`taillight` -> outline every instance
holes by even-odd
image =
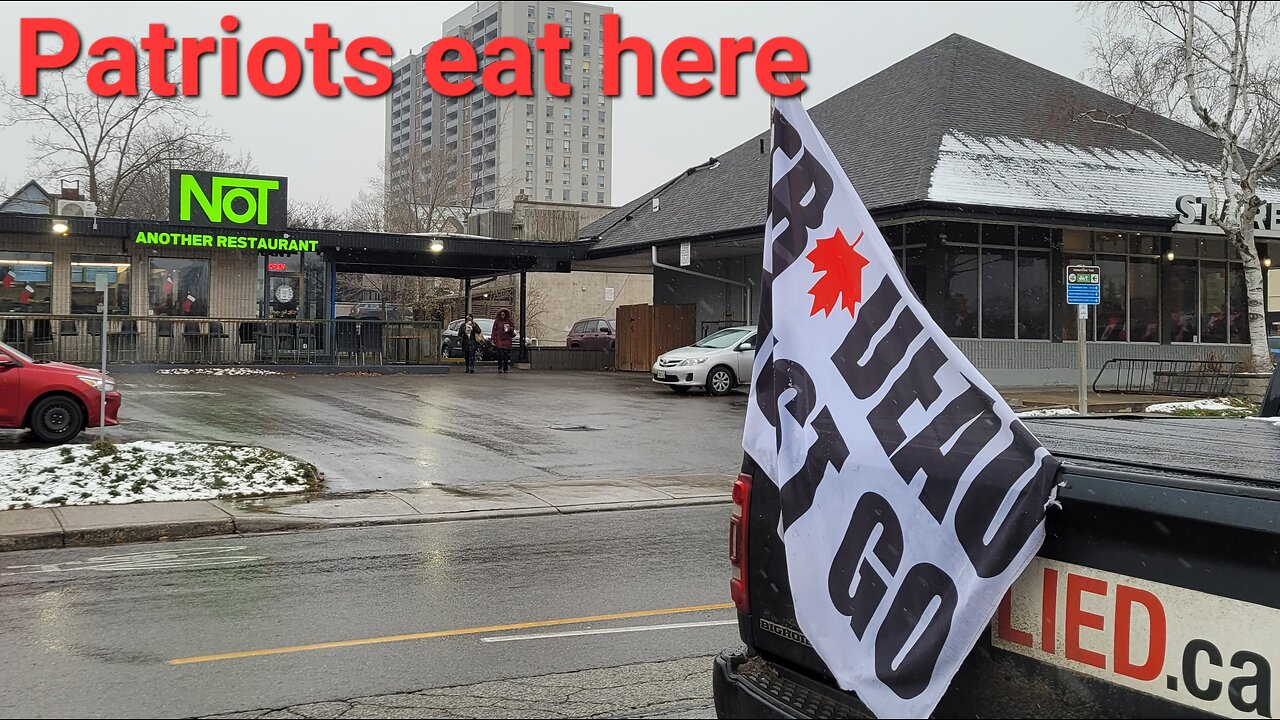
[[[733,568],[730,582],[731,596],[738,612],[749,615],[750,607],[748,589],[747,553],[751,475],[742,473],[733,484],[732,497],[734,508],[730,520],[729,558]]]

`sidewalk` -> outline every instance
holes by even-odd
[[[259,498],[60,507],[0,511],[0,551],[103,545],[230,534],[430,522],[729,503],[732,475],[679,475],[597,480],[572,480],[504,485],[434,486],[418,489],[345,494],[320,493]]]

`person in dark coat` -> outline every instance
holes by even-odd
[[[496,316],[491,334],[491,338],[498,357],[499,372],[508,373],[510,369],[511,353],[515,331],[515,326],[511,319],[510,312],[506,309],[500,309]]]
[[[484,339],[483,333],[480,327],[474,320],[473,316],[468,314],[458,330],[458,334],[466,364],[466,373],[475,373],[476,356]]]

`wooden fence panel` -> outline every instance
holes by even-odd
[[[618,307],[616,316],[617,340],[615,355],[615,365],[618,370],[647,372],[659,355],[670,350],[690,344],[696,340],[695,306],[691,305],[629,305]]]

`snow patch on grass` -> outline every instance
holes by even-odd
[[[1020,417],[1041,417],[1064,416],[1073,416],[1078,415],[1077,411],[1070,408],[1043,408],[1023,411],[1016,413]]]
[[[282,372],[260,368],[235,367],[233,368],[171,368],[157,370],[157,374],[166,375],[203,375],[226,376],[254,376],[285,375]]]
[[[297,492],[315,489],[318,484],[314,468],[299,460],[265,448],[213,444],[140,441],[116,445],[101,440],[88,445],[73,445],[49,448],[0,451],[0,510],[20,508],[206,499]]]
[[[1146,412],[1173,414],[1187,416],[1201,416],[1244,417],[1252,415],[1257,412],[1257,407],[1248,401],[1237,398],[1225,397],[1224,398],[1204,399],[1154,404],[1147,406]]]

